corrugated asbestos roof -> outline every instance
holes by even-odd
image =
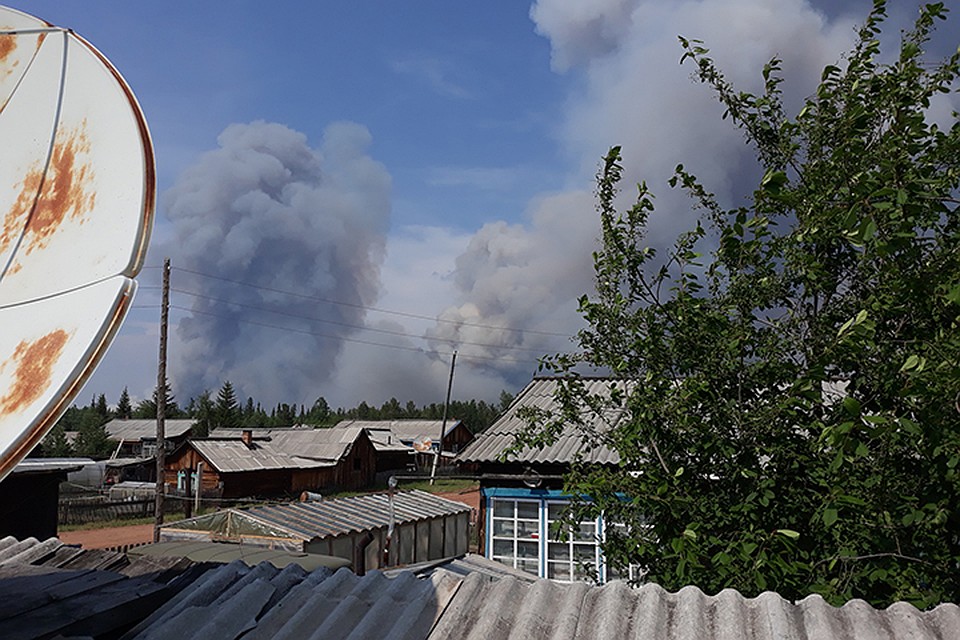
[[[15,474],[69,472],[75,471],[81,469],[88,464],[94,464],[93,459],[83,458],[25,458],[18,463],[11,472]]]
[[[330,467],[334,462],[323,460],[316,460],[293,456],[273,446],[271,442],[256,441],[253,448],[249,448],[240,440],[207,440],[199,439],[190,441],[191,446],[220,473],[266,470],[271,469],[304,469]]]
[[[380,493],[326,500],[301,502],[249,508],[225,510],[235,519],[251,521],[265,530],[285,532],[292,538],[306,541],[383,528],[389,525],[388,494]],[[423,491],[398,491],[394,496],[395,524],[400,524],[461,513],[471,509],[468,505],[443,498]],[[221,518],[224,511],[189,519],[189,531],[203,530],[203,521]],[[188,528],[183,524],[174,522],[163,526],[165,531],[174,531]]]
[[[235,472],[271,469],[307,469],[333,466],[350,451],[351,446],[364,430],[358,428],[335,431],[328,429],[295,429],[256,432],[251,449],[240,440],[232,438],[191,439],[189,443],[219,472]]]
[[[345,569],[308,572],[293,564],[281,570],[265,562],[252,568],[238,561],[227,565],[195,565],[175,575],[170,571],[134,576],[107,571],[68,571],[38,564],[58,553],[48,541],[6,542],[5,550],[17,544],[21,552],[35,549],[33,561],[21,555],[21,563],[0,560],[0,637],[7,639],[63,636],[114,637],[134,625],[122,638],[232,640],[324,638],[414,640],[842,640],[943,640],[960,638],[960,607],[946,603],[924,613],[903,602],[880,611],[857,599],[837,609],[815,595],[793,604],[770,592],[749,599],[730,589],[709,597],[693,586],[672,594],[653,584],[634,588],[618,581],[602,587],[499,576],[494,572],[454,572],[440,568],[420,579],[411,571],[390,572],[390,576],[374,571],[361,578]]]
[[[558,406],[554,396],[560,381],[556,378],[536,378],[524,388],[504,414],[493,424],[474,439],[457,458],[460,462],[499,463],[501,454],[513,445],[517,434],[528,426],[528,422],[520,413],[525,409],[534,409],[547,412],[557,411]],[[568,426],[553,444],[540,448],[527,448],[509,457],[509,462],[553,464],[568,464],[579,458],[586,462],[605,464],[617,464],[621,460],[617,452],[603,445],[587,443],[574,428]],[[584,419],[590,421],[590,427],[603,431],[620,419],[620,414],[597,416],[584,411]],[[583,378],[583,384],[587,392],[593,395],[608,395],[612,380]]]
[[[403,419],[394,420],[346,420],[338,423],[332,428],[339,429],[353,427],[380,430],[388,430],[399,439],[410,441],[421,440],[425,437],[435,441],[439,436],[443,424],[443,420]],[[460,420],[448,418],[444,436],[449,434],[461,424]]]
[[[105,428],[110,438],[114,440],[128,442],[132,441],[139,442],[142,438],[155,439],[157,424],[155,419],[114,419],[105,424]],[[186,434],[195,423],[194,419],[171,419],[164,421],[164,434],[166,438],[176,438]]]
[[[635,589],[620,581],[599,587],[582,584],[563,584],[541,579],[529,584],[508,577],[493,582],[473,573],[464,579],[457,593],[429,637],[448,640],[476,640],[544,638],[556,639],[685,640],[940,640],[960,637],[960,608],[950,603],[924,613],[905,603],[898,603],[885,610],[877,610],[862,601],[851,601],[839,609],[828,605],[820,596],[812,595],[794,605],[770,591],[751,600],[730,589],[711,597],[692,586],[671,594],[653,583]]]

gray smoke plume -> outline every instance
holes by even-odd
[[[570,97],[561,134],[563,149],[582,164],[568,180],[578,188],[540,201],[524,225],[491,222],[480,229],[456,262],[455,281],[459,301],[440,316],[455,323],[437,324],[428,334],[437,339],[460,341],[463,352],[477,352],[465,342],[501,345],[479,349],[482,355],[502,360],[487,363],[513,380],[524,370],[505,359],[518,357],[517,347],[541,348],[545,354],[562,350],[563,342],[528,330],[574,332],[578,326],[577,297],[593,290],[592,252],[597,246],[599,227],[591,186],[601,158],[612,145],[623,145],[625,171],[621,201],[626,208],[637,193],[633,185],[645,179],[656,194],[657,212],[651,221],[648,240],[662,250],[671,246],[678,233],[691,228],[696,216],[689,199],[666,186],[674,167],[681,162],[716,193],[721,202],[732,203],[748,195],[750,180],[757,170],[752,152],[744,144],[741,132],[721,118],[722,110],[710,89],[691,80],[692,65],[678,65],[682,52],[677,35],[703,40],[731,81],[740,89],[762,90],[760,69],[774,55],[782,56],[788,104],[797,105],[814,87],[824,64],[835,63],[854,38],[853,22],[842,18],[831,22],[804,0],[708,0],[665,2],[649,0],[604,0],[586,3],[575,0],[538,0],[530,11],[538,33],[550,39],[553,69],[576,75],[578,91]]]
[[[364,321],[364,308],[377,299],[386,232],[389,226],[391,178],[383,166],[365,154],[372,137],[363,126],[342,122],[327,127],[320,149],[310,148],[304,135],[277,123],[230,124],[218,138],[219,148],[203,155],[165,194],[165,210],[174,227],[174,240],[169,249],[173,264],[171,304],[189,309],[187,316],[174,308],[173,318],[181,317],[171,344],[170,378],[180,398],[190,397],[205,389],[215,390],[228,378],[242,395],[310,404],[319,395],[318,388],[331,375],[344,340]],[[323,298],[347,304],[330,304],[314,299]],[[315,298],[288,295],[283,291],[292,291]]]

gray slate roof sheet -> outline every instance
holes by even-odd
[[[436,440],[440,433],[443,424],[443,420],[409,419],[396,419],[394,420],[346,420],[338,423],[332,428],[336,429],[349,428],[362,428],[378,430],[389,430],[399,439],[413,441],[424,438]],[[459,419],[448,418],[444,435],[448,435],[462,423]]]
[[[903,602],[881,610],[856,599],[837,609],[815,594],[793,604],[770,592],[749,599],[730,589],[711,597],[692,586],[671,594],[653,583],[635,588],[618,581],[602,587],[499,576],[494,572],[449,572],[440,568],[421,580],[409,571],[356,575],[347,570],[307,572],[293,564],[281,570],[265,562],[252,568],[239,561],[226,565],[197,565],[174,576],[152,573],[133,578],[107,571],[68,571],[38,564],[57,555],[34,559],[34,565],[11,563],[11,549],[22,552],[44,543],[0,539],[0,638],[51,636],[115,637],[123,628],[140,620],[123,638],[203,639],[332,638],[414,640],[609,640],[943,640],[960,637],[960,607],[946,603],[924,613]]]
[[[348,453],[352,445],[360,435],[363,429],[354,428],[335,431],[331,429],[284,429],[255,431],[253,447],[249,448],[238,438],[224,439],[218,438],[190,440],[199,453],[212,464],[218,472],[235,472],[271,469],[307,469],[333,466]],[[218,429],[217,433],[226,432]]]
[[[485,431],[477,435],[458,457],[461,462],[494,463],[499,461],[500,456],[514,444],[517,434],[528,426],[528,422],[522,415],[523,410],[530,408],[548,412],[557,410],[558,406],[554,396],[560,382],[558,378],[536,378],[524,388],[504,414]],[[540,448],[528,447],[509,457],[510,462],[553,464],[568,464],[579,458],[586,462],[605,464],[618,464],[620,460],[617,452],[601,444],[589,445],[574,428],[568,426],[553,444]],[[582,382],[590,394],[604,395],[609,393],[610,379],[586,379]],[[584,412],[584,419],[589,420],[592,427],[603,430],[620,419],[620,415],[597,416]]]
[[[255,522],[266,529],[285,532],[293,538],[305,541],[387,527],[389,523],[388,494],[378,493],[327,500],[300,502],[230,510],[232,517]],[[471,510],[468,505],[418,490],[397,492],[394,497],[395,523],[399,524],[460,513]],[[200,516],[190,519],[190,531],[202,530],[203,518],[213,518],[217,513],[209,516]],[[164,525],[164,531],[174,531],[185,527],[175,522]]]
[[[114,419],[105,424],[105,428],[111,439],[126,442],[139,442],[142,438],[155,439],[157,424],[155,419]],[[169,419],[164,421],[164,433],[166,438],[177,438],[187,433],[196,422],[192,419]]]

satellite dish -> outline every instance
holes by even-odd
[[[0,6],[0,188],[0,455],[0,480],[41,440],[79,392],[112,341],[131,305],[153,222],[156,183],[153,150],[145,119],[130,88],[107,59],[79,35],[15,10]]]
[[[422,436],[417,439],[413,442],[413,448],[417,451],[423,453],[431,451],[432,445],[432,439],[426,436]]]

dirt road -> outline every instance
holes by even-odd
[[[78,544],[85,549],[98,549],[152,542],[154,525],[150,524],[108,528],[62,532],[57,535],[64,544]]]
[[[65,544],[77,544],[86,549],[98,549],[152,542],[153,538],[153,524],[120,527],[62,532],[58,536]],[[480,498],[478,489],[473,488],[468,490],[436,494],[445,498],[466,504],[478,511]]]

